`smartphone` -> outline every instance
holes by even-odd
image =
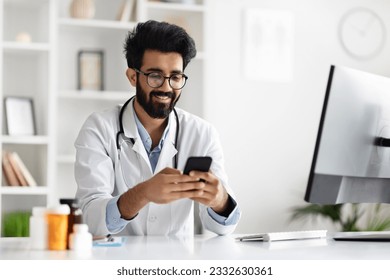
[[[190,171],[195,170],[204,172],[208,172],[210,168],[212,162],[212,158],[207,156],[203,157],[189,157],[187,160],[184,170],[184,174],[188,175]]]

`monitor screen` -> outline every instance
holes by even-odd
[[[305,200],[312,203],[325,204],[352,203],[390,203],[390,78],[385,77],[349,68],[331,65],[330,70],[311,169],[305,196]]]

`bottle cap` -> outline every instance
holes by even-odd
[[[61,205],[54,206],[49,208],[48,211],[48,213],[52,214],[65,215],[69,215],[70,213],[70,208],[69,206],[65,204],[61,204]]]
[[[32,210],[32,216],[36,217],[39,216],[44,216],[46,213],[48,209],[44,207],[33,207]]]
[[[73,227],[73,231],[76,232],[80,233],[84,233],[88,232],[88,225],[86,224],[74,224]]]
[[[78,199],[74,198],[62,198],[58,201],[60,201],[60,204],[67,204],[69,207],[78,208],[78,203],[79,203]]]

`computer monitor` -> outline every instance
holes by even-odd
[[[305,198],[307,202],[322,204],[357,203],[390,203],[390,78],[385,77],[349,68],[331,65],[314,153]]]

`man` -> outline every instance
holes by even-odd
[[[240,217],[240,211],[227,184],[227,177],[224,170],[222,150],[215,129],[203,120],[180,109],[174,109],[187,79],[184,70],[196,53],[194,41],[181,27],[162,22],[150,21],[143,23],[139,23],[126,39],[125,50],[128,67],[126,75],[132,86],[136,87],[136,96],[123,105],[108,111],[92,114],[84,124],[75,142],[76,152],[75,176],[78,186],[76,197],[79,199],[85,220],[94,236],[116,233],[127,235],[148,235],[193,234],[193,201],[199,202],[200,218],[204,227],[217,234],[228,234],[234,230]],[[209,172],[192,171],[188,176],[181,173],[189,156],[210,156],[213,161]]]

